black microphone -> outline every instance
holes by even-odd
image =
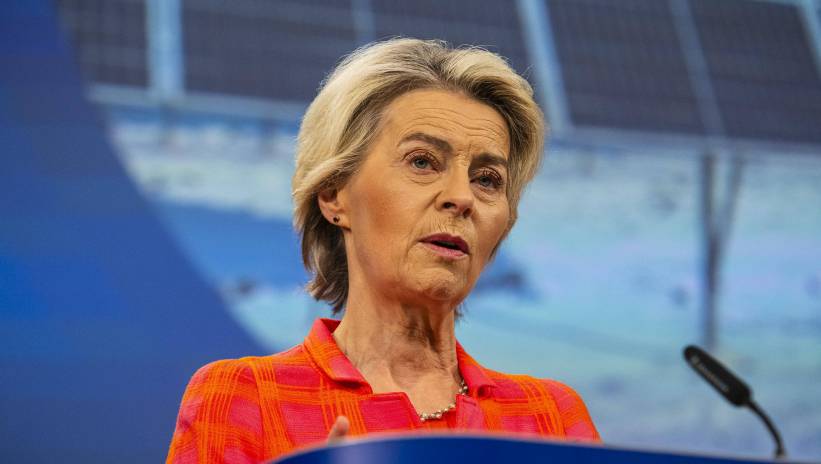
[[[775,458],[782,458],[786,456],[781,437],[775,426],[766,414],[753,399],[751,389],[733,373],[705,351],[695,345],[689,345],[683,351],[684,357],[690,366],[732,404],[738,407],[747,406],[764,422],[776,443],[776,448],[774,454]]]

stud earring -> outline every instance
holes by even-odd
[[[334,216],[333,218],[333,222],[335,223],[339,223],[339,219],[340,220],[338,216]]]

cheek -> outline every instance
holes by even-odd
[[[394,195],[390,188],[379,182],[366,180],[371,176],[367,176],[363,173],[352,188],[348,206],[353,218],[353,226],[357,235],[361,232],[367,235],[377,232],[384,224],[389,222],[392,207],[391,199]]]
[[[482,224],[479,231],[481,239],[484,258],[483,265],[489,261],[492,253],[499,243],[503,236],[507,228],[510,217],[509,210],[506,206],[497,210],[486,216],[487,220]]]
[[[379,255],[394,260],[401,255],[407,240],[415,228],[416,220],[410,195],[400,189],[389,185],[375,183],[360,190],[356,197],[354,232],[357,237],[361,237],[359,245],[370,251],[367,253],[373,257],[374,252]]]

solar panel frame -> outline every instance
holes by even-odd
[[[283,101],[311,101],[316,94],[319,84],[340,57],[357,47],[357,36],[352,15],[350,2],[337,2],[317,0],[306,2],[239,0],[224,2],[209,0],[182,0],[183,45],[185,60],[184,82],[187,91],[223,94]]]
[[[89,81],[95,83],[142,87],[148,87],[149,81],[148,58],[147,54],[148,42],[146,27],[147,16],[145,2],[141,0],[56,0],[55,3],[63,28],[75,46],[77,61],[83,73]]]
[[[566,111],[572,128],[578,127],[665,133],[692,136],[703,136],[706,130],[688,72],[687,62],[676,29],[675,20],[667,2],[652,0],[631,0],[620,2],[597,0],[548,0],[546,4],[547,16],[564,88],[550,90],[565,93]]]
[[[740,0],[723,0],[719,2],[700,0],[688,0],[701,45],[727,137],[734,139],[769,140],[807,144],[821,144],[821,74],[816,63],[810,36],[798,5],[778,2]]]
[[[470,45],[479,46],[499,54],[507,59],[511,66],[526,77],[530,77],[531,71],[525,39],[517,9],[514,4],[489,0],[468,1],[460,0],[444,2],[425,0],[410,2],[398,0],[372,0],[375,36],[379,39],[401,36],[423,39],[441,39],[455,46]]]

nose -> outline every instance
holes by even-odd
[[[468,218],[472,214],[474,206],[474,196],[471,187],[468,173],[455,170],[443,179],[443,187],[437,200],[437,208],[442,211],[451,214],[455,217],[459,217]]]

